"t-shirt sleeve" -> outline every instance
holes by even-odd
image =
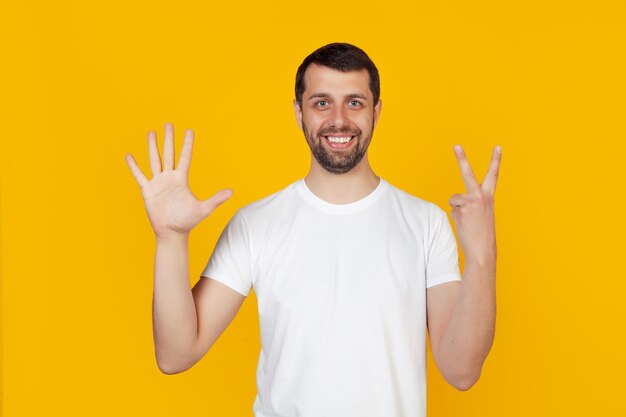
[[[248,225],[241,211],[237,211],[223,230],[218,240],[211,256],[201,276],[205,277],[209,277],[222,283],[245,296],[247,296],[252,288],[251,251],[251,243]]]
[[[431,230],[427,265],[426,272],[426,288],[447,282],[457,280],[461,280],[460,270],[458,260],[458,252],[456,239],[448,219],[447,213],[437,206],[434,217],[434,228]]]

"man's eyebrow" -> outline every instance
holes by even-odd
[[[320,93],[315,93],[311,94],[308,98],[308,100],[310,100],[314,98],[326,98],[331,96],[331,94],[323,92],[318,92]],[[350,94],[346,95],[346,98],[352,99],[353,98],[359,98],[363,100],[367,100],[367,97],[361,94],[355,93]]]

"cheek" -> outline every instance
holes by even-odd
[[[364,116],[360,116],[358,119],[354,119],[354,123],[359,126],[359,128],[363,131],[369,131],[372,129],[374,120],[373,117],[372,117],[365,115]]]
[[[313,133],[317,132],[320,128],[324,126],[324,119],[319,117],[312,116],[308,115],[310,116],[303,117],[303,125],[306,125],[307,129]]]

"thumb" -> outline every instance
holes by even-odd
[[[213,196],[208,199],[201,202],[202,213],[205,218],[212,213],[216,208],[228,199],[233,195],[233,189],[227,188],[217,192]]]

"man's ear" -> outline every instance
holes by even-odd
[[[293,102],[294,110],[297,122],[300,129],[301,130],[303,129],[302,124],[302,110],[299,104],[298,103],[297,99],[294,99]]]
[[[379,99],[377,104],[375,105],[374,110],[374,127],[375,127],[378,121],[380,115],[382,104],[382,100]]]

